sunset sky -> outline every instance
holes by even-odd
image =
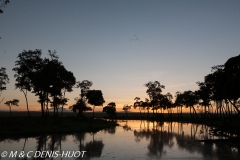
[[[0,110],[9,110],[4,102],[15,98],[20,100],[19,106],[12,109],[19,110],[26,110],[24,95],[14,87],[15,82],[13,69],[18,54],[25,50],[42,49],[43,57],[47,57],[47,50],[56,50],[66,69],[73,72],[78,81],[90,80],[94,83],[91,89],[102,90],[106,105],[111,102],[115,102],[119,111],[126,104],[133,104],[136,95],[143,100],[147,97],[145,83],[156,80],[166,87],[163,93],[169,92],[174,95],[176,91],[197,90],[196,81],[203,81],[205,76],[211,72],[211,66],[224,64],[229,58],[240,54],[240,0],[234,0],[147,0],[72,0],[68,1],[64,0],[39,1],[35,0],[10,0],[9,4],[3,9],[4,13],[0,15],[0,67],[6,67],[11,82],[7,85],[7,90],[2,92],[1,98],[5,99],[0,105]],[[38,97],[29,92],[29,100],[30,110],[40,110],[40,106],[37,102]],[[80,92],[79,88],[65,95],[70,99],[67,105],[72,105]]]

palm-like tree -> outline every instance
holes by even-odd
[[[11,111],[11,107],[14,106],[18,106],[19,100],[17,99],[12,99],[14,100],[7,101],[3,104],[5,104],[9,107],[10,113],[10,118],[12,116]]]

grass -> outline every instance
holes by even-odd
[[[0,117],[0,137],[2,138],[6,138],[16,136],[20,137],[31,136],[36,136],[42,134],[64,133],[89,132],[96,132],[102,129],[118,125],[116,123],[116,122],[99,119],[86,118],[68,117],[58,118],[50,117],[46,118],[38,117],[31,117],[31,118],[23,116],[13,117],[9,117],[4,116]]]
[[[64,113],[62,119],[50,117],[46,119],[41,117],[41,112],[31,112],[31,118],[27,117],[27,112],[12,112],[12,117],[9,116],[9,112],[0,112],[0,137],[9,137],[18,135],[24,136],[44,134],[61,133],[87,132],[94,132],[106,128],[117,125],[116,122],[112,122],[102,119],[105,118],[110,118],[104,113],[100,112],[96,112],[95,115],[96,119],[92,119],[92,112],[85,113],[85,118],[76,118],[73,113],[69,112]],[[224,118],[204,119],[199,117],[198,119],[191,119],[190,114],[184,113],[182,118],[179,118],[177,114],[174,114],[171,118],[166,114],[155,116],[155,120],[160,121],[170,121],[192,123],[205,124],[224,131],[233,133],[240,134],[240,117],[235,116],[230,119]],[[112,118],[118,120],[118,119],[127,120],[153,120],[151,112],[148,117],[146,113],[144,114],[129,112],[128,114],[124,113],[117,113],[117,116]]]

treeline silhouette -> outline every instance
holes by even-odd
[[[205,118],[231,118],[236,115],[239,116],[240,112],[239,108],[240,102],[240,55],[229,59],[228,59],[225,64],[212,67],[212,72],[204,77],[204,82],[196,82],[199,88],[198,90],[194,91],[189,90],[182,92],[176,92],[174,100],[172,93],[163,94],[162,91],[166,87],[158,81],[150,81],[143,86],[147,87],[146,93],[150,96],[144,100],[146,101],[141,101],[139,97],[135,97],[133,107],[139,109],[141,115],[146,111],[148,117],[157,118],[163,118],[162,112],[167,111],[169,117],[172,117],[175,109],[179,118],[183,117],[182,108],[188,108],[192,119]],[[105,102],[101,90],[89,90],[93,83],[89,80],[77,81],[72,72],[67,70],[59,59],[55,51],[48,50],[49,57],[41,58],[42,51],[38,49],[34,50],[30,50],[19,53],[15,62],[15,68],[13,68],[16,80],[15,87],[19,89],[24,94],[29,117],[30,117],[27,95],[30,92],[36,95],[41,106],[42,117],[48,116],[50,107],[52,107],[54,116],[62,116],[63,108],[67,103],[69,99],[65,97],[65,93],[73,91],[73,88],[80,88],[80,92],[79,97],[75,98],[76,102],[68,108],[79,116],[83,116],[83,112],[91,110],[93,111],[93,118],[95,106],[102,106]],[[0,70],[0,93],[4,90],[6,90],[6,84],[9,83],[9,79],[6,73],[6,69],[2,67]],[[107,106],[103,108],[103,112],[112,117],[116,116],[116,106],[115,102],[111,102]],[[9,106],[11,113],[11,106],[16,105],[19,101],[14,98],[14,103],[9,103],[13,101],[6,101],[5,104]],[[126,116],[128,116],[128,111],[131,109],[132,105],[124,105],[122,109],[126,112]],[[150,116],[150,111],[152,111],[152,116]]]
[[[183,107],[188,108],[192,119],[198,119],[200,115],[200,117],[205,119],[214,118],[226,118],[230,119],[234,116],[239,116],[240,112],[239,108],[240,104],[239,97],[240,99],[240,55],[227,60],[225,64],[221,65],[217,65],[212,67],[212,72],[204,77],[204,82],[196,82],[199,88],[198,90],[194,91],[189,90],[182,92],[177,91],[175,95],[175,99],[173,102],[173,97],[171,93],[162,94],[162,90],[165,89],[165,85],[161,85],[159,81],[149,82],[144,84],[147,88],[146,93],[150,96],[144,100],[146,101],[140,101],[140,97],[136,97],[133,106],[139,109],[140,113],[147,111],[149,117],[149,111],[152,111],[152,116],[154,119],[155,113],[163,113],[164,110],[167,111],[169,117],[173,117],[173,112],[174,108],[177,112],[179,118],[183,117],[183,113],[182,111]],[[162,115],[157,114],[159,119]]]
[[[77,81],[72,72],[67,70],[59,59],[59,58],[55,51],[48,50],[49,58],[41,58],[42,51],[38,49],[34,50],[30,50],[19,53],[15,62],[15,68],[12,70],[16,72],[14,76],[16,79],[15,87],[21,91],[25,97],[28,114],[29,118],[30,116],[27,94],[30,92],[36,94],[34,95],[39,97],[38,101],[41,105],[41,109],[42,117],[46,117],[49,116],[49,111],[51,106],[53,109],[53,113],[54,117],[62,117],[63,108],[67,103],[69,99],[65,97],[65,93],[73,91],[73,88],[80,88],[80,96],[74,99],[77,102],[68,108],[77,114],[75,115],[82,116],[83,111],[92,110],[93,112],[93,119],[94,117],[94,110],[95,106],[102,106],[105,101],[102,94],[101,90],[89,90],[93,83],[89,80]],[[5,68],[0,68],[0,93],[4,90],[6,90],[6,84],[10,82]],[[5,104],[9,106],[11,116],[11,106],[18,104],[19,100],[15,99],[12,101],[6,101]],[[89,104],[93,106],[92,109]]]

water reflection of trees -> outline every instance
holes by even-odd
[[[135,137],[135,141],[138,142],[145,138],[150,143],[147,145],[148,151],[148,157],[153,158],[160,159],[163,155],[167,153],[166,150],[167,146],[170,150],[175,144],[182,149],[187,151],[190,153],[194,153],[196,152],[201,154],[205,157],[216,157],[219,159],[226,159],[229,155],[239,158],[239,153],[240,147],[239,142],[234,144],[232,143],[214,143],[210,141],[208,142],[201,142],[197,140],[201,140],[225,139],[233,135],[228,134],[215,135],[210,131],[213,129],[205,125],[195,124],[188,124],[190,129],[189,131],[184,131],[184,127],[185,123],[176,123],[172,122],[164,123],[160,123],[152,122],[152,128],[150,129],[146,127],[142,127],[143,125],[141,121],[139,130],[134,130],[133,132]],[[150,121],[144,121],[148,124],[145,126],[149,126]],[[164,126],[165,123],[165,128]]]
[[[83,142],[85,139],[86,132],[81,132],[83,133],[77,133],[74,135],[76,140],[80,142],[79,145],[79,151],[87,151],[84,155],[84,159],[90,159],[94,157],[99,157],[101,156],[104,145],[102,140],[96,140],[94,139],[94,135],[95,133],[93,132],[91,133],[92,139],[90,142],[86,142],[86,143]],[[82,159],[81,157],[77,157],[79,158],[75,158],[78,159]]]
[[[124,131],[132,131],[131,127],[130,126],[129,124],[128,126],[128,121],[127,120],[125,121],[126,123],[122,126]]]

